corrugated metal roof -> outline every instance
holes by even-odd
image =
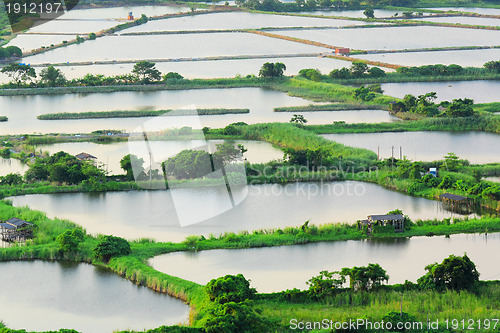
[[[27,224],[28,225],[32,225],[32,223],[26,221],[18,218],[12,218],[4,222],[14,226],[19,227]]]
[[[0,223],[0,227],[11,230],[13,229],[17,229],[18,228],[14,226],[6,223]]]
[[[372,219],[371,220],[375,221],[386,220],[402,220],[404,219],[403,215],[399,214],[393,214],[391,215],[371,215],[367,216]]]

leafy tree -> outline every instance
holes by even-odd
[[[240,159],[242,158],[242,154],[247,151],[243,145],[239,144],[236,149],[234,144],[230,142],[225,142],[221,144],[216,144],[216,150],[213,154],[214,168],[218,168]]]
[[[12,151],[8,148],[5,148],[0,151],[0,156],[1,156],[5,158],[10,158],[11,152]]]
[[[229,302],[221,304],[215,304],[209,308],[207,316],[203,322],[203,328],[208,333],[263,333],[274,332],[277,327],[276,323],[262,316],[260,309],[255,309],[252,301],[237,302]]]
[[[60,69],[56,69],[54,66],[50,65],[50,66],[42,70],[40,74],[40,82],[51,87],[60,86],[64,85],[66,83],[66,79],[64,75],[61,71]]]
[[[303,125],[307,123],[308,122],[303,115],[298,114],[294,114],[290,121],[290,123],[294,123],[296,124]]]
[[[308,79],[314,81],[318,82],[321,81],[322,76],[320,71],[316,69],[303,69],[299,71],[299,75]]]
[[[23,182],[23,178],[20,174],[14,173],[10,173],[4,176],[0,176],[0,184],[5,185],[13,185],[20,184]]]
[[[368,70],[368,74],[373,77],[382,77],[386,75],[385,71],[377,67],[373,67]]]
[[[333,294],[346,282],[346,278],[337,271],[330,272],[326,271],[320,271],[319,275],[312,278],[306,282],[309,286],[309,292],[311,296],[318,298],[322,298]]]
[[[253,299],[254,294],[257,293],[255,289],[250,287],[250,282],[241,274],[236,275],[228,275],[211,280],[205,287],[205,289],[211,301],[221,304],[232,302],[238,303]]]
[[[148,84],[154,81],[157,81],[161,79],[161,72],[155,68],[156,64],[152,62],[144,61],[140,61],[134,65],[132,72],[134,74],[138,77],[139,81],[144,84]]]
[[[360,87],[358,87],[354,92],[354,97],[363,101],[370,101],[374,99],[375,97],[375,93],[371,91],[370,90],[368,87],[362,86]]]
[[[30,182],[48,180],[49,176],[48,166],[40,161],[36,161],[35,163],[31,165],[29,169],[25,172],[25,179]]]
[[[89,40],[95,40],[97,37],[95,33],[90,33],[88,37],[89,37]]]
[[[353,61],[350,71],[352,76],[356,78],[362,77],[367,71],[368,70],[368,66],[366,63],[359,61],[355,61],[354,63]]]
[[[410,94],[408,94],[404,96],[403,101],[407,111],[412,111],[417,105],[417,101],[416,97]]]
[[[425,288],[437,290],[441,291],[447,289],[459,290],[468,289],[474,285],[479,279],[479,274],[476,269],[475,265],[466,254],[462,257],[451,255],[447,258],[445,258],[441,264],[436,263],[426,266],[425,269],[427,273],[417,280],[418,284]]]
[[[460,166],[461,168],[462,164],[460,162],[459,157],[454,153],[451,152],[444,156],[444,158],[445,160],[443,165],[440,167],[443,167],[447,169],[449,171],[457,171]]]
[[[469,117],[474,115],[474,111],[472,107],[473,103],[473,99],[464,98],[466,99],[453,99],[452,103],[449,104],[445,112],[447,116],[456,117]]]
[[[413,328],[406,329],[404,323],[413,323],[418,322],[418,319],[414,316],[405,312],[395,312],[393,311],[381,318],[385,323],[391,323],[392,325],[390,327],[392,327],[391,332],[419,332],[421,331],[411,329]],[[390,325],[386,324],[386,328]],[[409,324],[408,327],[412,327]],[[399,330],[398,327],[402,327]],[[399,324],[402,323],[403,325]]]
[[[36,73],[34,68],[29,65],[21,64],[10,64],[2,68],[0,72],[5,74],[12,78],[15,84],[20,85],[21,83],[25,83],[35,78],[36,78]]]
[[[175,156],[168,159],[167,161],[163,162],[163,169],[165,173],[174,177],[177,179],[188,179],[199,178],[212,173],[212,163],[210,154],[208,152],[200,150],[191,150],[187,149],[180,152]]]
[[[500,60],[498,61],[490,61],[484,64],[484,67],[491,70],[498,72],[500,72]]]
[[[134,179],[134,169],[138,171],[142,171],[143,169],[144,161],[142,158],[138,158],[136,155],[132,154],[127,154],[127,155],[123,157],[120,161],[120,167],[126,172],[126,176],[128,180],[133,181]]]
[[[174,72],[169,72],[163,76],[163,81],[172,80],[180,80],[184,79],[184,77],[178,73]]]
[[[374,18],[374,10],[372,8],[368,8],[364,10],[363,14],[368,18]]]
[[[307,9],[312,10],[316,9],[317,5],[317,1],[315,0],[306,0],[305,3],[306,8],[309,8]]]
[[[5,48],[10,57],[22,57],[22,50],[18,47],[13,45]]]
[[[126,255],[130,254],[131,250],[130,245],[127,240],[122,238],[109,235],[101,238],[96,246],[93,251],[95,258],[107,262],[114,256]]]
[[[335,69],[330,72],[329,75],[330,77],[340,79],[346,79],[351,77],[351,73],[349,69],[344,67],[340,69]]]
[[[324,8],[328,8],[332,7],[333,3],[333,1],[331,0],[319,0],[318,3],[319,7]]]
[[[78,251],[78,246],[84,239],[84,232],[78,228],[73,228],[75,229],[67,230],[61,234],[57,236],[56,240],[59,244],[59,248],[60,252],[65,253],[69,253]]]
[[[383,281],[388,281],[389,277],[384,269],[380,265],[371,263],[367,266],[356,267],[350,268],[344,268],[339,272],[343,276],[349,276],[350,282],[350,288],[355,291],[359,290],[363,290],[367,291],[375,288],[381,285]]]
[[[279,77],[283,76],[284,70],[286,70],[286,66],[282,63],[281,62],[273,63],[267,62],[262,65],[262,66],[259,72],[259,76],[264,77]]]

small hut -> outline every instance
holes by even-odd
[[[89,160],[94,160],[98,158],[90,154],[83,152],[76,155],[75,156],[78,160],[82,161]]]
[[[31,238],[33,235],[33,229],[34,225],[31,223],[18,218],[12,218],[0,224],[0,235],[3,241],[9,242],[18,241],[24,241],[28,238]]]
[[[133,12],[129,12],[127,18],[127,20],[133,21],[134,19]]]
[[[439,196],[446,208],[454,212],[461,213],[469,213],[473,204],[473,200],[470,198],[462,196],[449,193],[444,193]]]
[[[401,214],[393,214],[389,215],[369,215],[366,220],[361,220],[358,224],[360,228],[363,226],[367,226],[369,234],[373,231],[373,226],[385,226],[390,225],[394,226],[395,232],[404,232],[404,216]]]

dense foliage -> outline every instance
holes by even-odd
[[[93,163],[88,161],[81,161],[72,155],[61,151],[48,157],[37,157],[35,161],[26,172],[25,175],[26,180],[30,182],[49,180],[54,182],[72,184],[78,184],[84,181],[87,181],[93,183],[97,183],[105,181],[105,172]]]
[[[447,289],[457,290],[468,289],[470,288],[479,281],[479,274],[476,269],[475,265],[465,253],[462,257],[451,255],[440,264],[437,263],[431,264],[424,268],[428,272],[417,281],[424,288],[432,289],[440,291]]]
[[[105,262],[109,261],[111,257],[130,254],[131,250],[130,245],[128,241],[122,238],[109,235],[110,236],[103,236],[99,241],[93,252],[96,258]]]

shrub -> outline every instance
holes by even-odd
[[[126,255],[130,254],[131,250],[130,245],[128,241],[122,238],[109,235],[110,236],[104,236],[93,250],[95,258],[102,260],[105,262],[109,261],[111,257],[115,256]]]

